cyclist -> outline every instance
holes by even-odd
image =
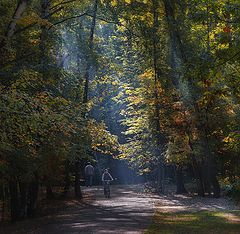
[[[111,175],[108,171],[108,169],[105,169],[102,175],[102,180],[104,188],[104,194],[106,198],[110,198],[110,182],[113,181],[113,177]]]

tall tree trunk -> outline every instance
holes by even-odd
[[[217,179],[217,172],[216,165],[213,153],[212,153],[209,145],[209,141],[208,136],[209,134],[207,130],[208,127],[206,125],[203,139],[203,140],[205,147],[204,146],[205,152],[205,161],[206,165],[205,167],[207,170],[207,176],[206,174],[207,180],[207,184],[210,188],[208,189],[210,190],[212,186],[213,197],[218,198],[220,197],[220,193],[221,191],[219,183]],[[205,191],[209,193],[211,191]]]
[[[32,217],[36,214],[35,213],[37,207],[37,203],[39,188],[39,184],[38,175],[36,174],[33,179],[30,183],[28,189],[28,198],[27,215],[28,217]]]
[[[44,81],[45,80],[47,79],[47,75],[46,71],[48,66],[48,54],[47,47],[48,31],[46,25],[42,25],[41,28],[40,42],[39,46],[40,52],[40,59],[39,59],[41,66],[41,72],[43,76]],[[50,8],[50,0],[41,0],[41,17],[42,19],[46,19],[49,14]]]
[[[212,151],[209,144],[210,138],[209,140],[210,132],[209,127],[208,122],[209,124],[208,117],[208,106],[205,110],[205,123],[203,135],[204,139],[204,145],[206,145],[206,157],[205,161],[206,161],[207,174],[205,182],[205,189],[208,194],[211,194],[211,185],[212,185],[214,197],[220,197],[220,186],[216,177],[217,173],[216,169],[216,165],[214,161],[214,157],[212,153]],[[207,50],[209,58],[211,57],[210,37],[210,32],[212,21],[211,23],[210,8],[208,1],[207,3]]]
[[[187,192],[187,191],[184,185],[183,173],[182,168],[181,166],[177,166],[176,169],[176,179],[177,189],[176,193],[179,194],[186,194]]]
[[[10,201],[11,213],[11,220],[12,222],[16,222],[19,218],[19,193],[17,179],[13,177],[12,177],[10,181],[9,182]]]
[[[193,169],[195,178],[196,178],[197,188],[198,192],[197,190],[199,196],[204,197],[205,195],[205,188],[204,181],[201,169],[201,167],[197,161],[195,156],[193,153],[191,156]]]
[[[193,169],[197,184],[198,194],[199,196],[204,197],[205,193],[204,184],[204,182],[201,169],[202,168],[198,161],[197,162],[195,154],[191,153],[191,155],[192,165]],[[188,126],[186,129],[186,133],[187,133],[189,137],[189,141],[188,143],[192,152],[193,152],[193,145],[190,136],[190,130]]]
[[[64,183],[64,187],[62,195],[64,197],[66,197],[68,194],[70,186],[70,181],[71,183],[70,178],[70,173],[69,166],[69,162],[70,161],[66,160],[65,165],[65,170],[64,174],[65,172]]]
[[[98,0],[95,0],[93,8],[94,7],[93,11],[92,22],[90,30],[89,45],[89,52],[91,53],[93,49],[94,45],[94,40],[93,42],[94,36],[96,21],[96,20],[98,5]],[[83,102],[85,105],[88,101],[89,87],[90,69],[92,64],[92,58],[89,57],[91,56],[88,56],[87,67],[86,66],[85,78],[84,93],[83,98]]]
[[[1,195],[2,205],[1,220],[3,222],[5,218],[6,203],[6,190],[5,185],[2,185],[1,188],[1,193],[2,197]]]
[[[80,184],[80,162],[78,159],[75,163],[75,197],[80,199],[82,198],[82,194]]]
[[[164,160],[162,155],[164,146],[165,146],[166,142],[165,136],[162,134],[160,126],[160,107],[159,100],[158,87],[159,77],[158,62],[157,64],[158,59],[157,40],[158,20],[157,8],[158,6],[157,0],[152,0],[154,21],[153,28],[153,33],[152,37],[153,43],[153,58],[154,78],[154,85],[155,105],[155,115],[156,131],[157,143],[158,147],[157,152],[159,155],[158,184],[157,182],[158,187],[157,189],[159,193],[164,193],[164,185],[165,169]]]
[[[23,219],[26,217],[27,211],[27,183],[23,182],[19,182],[20,198],[20,218]]]
[[[87,60],[87,65],[85,75],[84,91],[83,96],[83,104],[86,105],[88,101],[89,91],[89,87],[90,71],[92,63],[92,59],[88,58],[91,56],[88,56]],[[89,52],[92,52],[94,45],[94,40],[93,42],[94,37],[94,33],[95,29],[97,12],[98,6],[98,0],[95,0],[94,2],[93,9],[92,22],[90,30],[89,45]],[[80,176],[79,172],[80,168],[80,161],[78,158],[75,164],[75,196],[79,198],[83,197],[82,196],[80,185]],[[86,117],[86,111],[84,111],[83,115],[85,119]]]

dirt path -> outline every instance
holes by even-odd
[[[17,226],[5,229],[3,233],[19,233],[50,234],[80,233],[88,234],[92,233],[96,234],[119,233],[139,234],[144,232],[151,222],[152,217],[154,213],[154,199],[142,195],[138,192],[140,187],[136,186],[111,186],[112,195],[110,199],[103,198],[103,192],[101,187],[87,188],[82,189],[84,193],[93,195],[93,199],[91,202],[83,204],[76,202],[70,205],[52,217],[51,216],[35,219],[30,222],[26,221],[18,223]]]
[[[162,212],[174,212],[185,211],[189,212],[204,211],[217,211],[222,212],[222,211],[226,212],[231,211],[237,211],[239,210],[239,206],[235,205],[233,201],[232,201],[228,198],[223,197],[218,199],[209,197],[204,197],[204,198],[196,196],[185,195],[167,194],[168,195],[156,196],[152,196],[152,199],[154,199],[156,207]]]
[[[161,196],[139,193],[143,190],[140,186],[132,185],[130,186],[111,186],[112,194],[111,198],[107,199],[103,197],[102,187],[84,188],[82,193],[92,198],[87,202],[83,203],[74,200],[66,203],[63,207],[57,207],[58,212],[51,216],[51,211],[50,215],[17,223],[16,225],[0,230],[0,233],[8,234],[12,233],[25,234],[31,233],[38,234],[49,234],[82,233],[105,234],[109,233],[120,234],[138,234],[142,233],[147,229],[151,222],[155,209],[162,212],[193,211],[207,210],[212,211],[232,211],[238,209],[231,201],[223,198],[218,199],[210,198],[203,198],[170,194]]]

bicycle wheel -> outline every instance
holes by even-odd
[[[107,192],[107,198],[110,198],[110,187],[108,187]]]
[[[108,195],[106,187],[104,187],[104,195],[106,199]]]

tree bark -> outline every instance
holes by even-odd
[[[11,180],[9,182],[10,201],[11,213],[11,222],[15,222],[19,220],[19,193],[17,179],[15,178],[11,178]]]
[[[70,161],[66,160],[65,165],[65,172],[64,183],[64,187],[62,195],[64,198],[67,197],[69,191],[70,185],[70,181],[71,183],[70,178],[70,173],[69,166],[69,162]]]
[[[20,218],[23,219],[26,217],[27,211],[27,183],[23,182],[21,182],[19,183],[20,197]]]
[[[203,178],[202,174],[201,167],[198,162],[197,163],[196,156],[192,153],[191,154],[192,165],[193,169],[197,184],[198,194],[199,196],[204,197],[205,195],[204,185]],[[189,138],[189,143],[188,143],[191,149],[191,150],[193,153],[193,145],[191,141],[190,137]],[[188,135],[189,136],[191,136],[190,135],[189,131],[190,132],[189,128],[187,127],[186,131]]]
[[[5,185],[2,185],[1,190],[1,194],[2,194],[1,198],[2,202],[2,206],[1,219],[2,223],[4,221],[5,217],[6,202],[6,190]]]
[[[182,168],[181,166],[177,166],[176,169],[176,179],[177,189],[176,193],[179,194],[184,194],[188,193],[184,185],[183,173]]]
[[[89,45],[89,51],[90,53],[93,49],[94,45],[94,40],[93,42],[94,36],[95,27],[96,23],[96,19],[98,6],[98,0],[95,0],[94,5],[93,13],[92,22],[90,30]],[[89,86],[90,70],[92,61],[89,59],[89,55],[88,57],[87,66],[85,74],[85,80],[84,91],[83,98],[83,102],[85,105],[88,101]]]
[[[6,36],[8,39],[13,36],[16,28],[16,24],[17,20],[19,20],[22,16],[22,15],[26,9],[28,4],[29,4],[30,0],[20,0],[18,3],[18,5],[14,13],[11,21],[8,26],[7,33],[6,31]]]
[[[199,163],[196,162],[195,156],[192,156],[193,169],[195,174],[195,176],[197,183],[197,187],[198,191],[197,191],[199,196],[204,197],[205,195],[205,188],[203,176],[201,164],[200,166]]]
[[[44,25],[42,26],[41,27],[40,43],[39,45],[40,53],[40,57],[39,61],[41,65],[41,72],[43,76],[43,79],[47,80],[47,75],[46,71],[48,66],[48,54],[47,47],[48,31],[46,26]],[[44,19],[49,15],[50,7],[50,1],[48,0],[41,0],[41,18]]]
[[[158,61],[157,40],[158,20],[158,15],[156,10],[158,5],[156,0],[152,0],[153,8],[153,13],[154,19],[152,41],[153,39],[153,56],[152,61],[153,59],[154,79],[154,85],[155,105],[155,115],[156,131],[157,143],[158,147],[157,152],[159,155],[159,166],[158,177],[158,181],[157,183],[158,187],[157,189],[159,193],[164,193],[165,188],[164,190],[165,184],[164,186],[165,174],[165,169],[164,160],[162,155],[164,146],[165,146],[166,142],[165,136],[162,134],[160,126],[160,107],[159,100],[158,87],[159,73],[157,61]]]
[[[82,198],[82,194],[80,184],[80,162],[78,159],[75,163],[75,197],[80,199]]]
[[[89,42],[89,51],[90,53],[93,49],[94,45],[94,40],[93,42],[96,22],[97,13],[98,5],[98,0],[95,0],[94,3],[93,10],[92,25],[91,23]],[[88,101],[89,92],[89,88],[90,70],[92,61],[88,58],[90,57],[88,55],[87,61],[87,65],[85,75],[85,80],[83,98],[83,104],[86,105]],[[80,176],[79,172],[80,168],[80,162],[78,158],[75,164],[75,196],[79,198],[83,197],[82,196],[80,185]],[[86,111],[84,111],[83,116],[85,119],[86,117]]]
[[[36,214],[35,213],[37,207],[37,203],[39,188],[39,184],[38,177],[39,176],[35,175],[35,178],[30,182],[28,190],[28,198],[27,215],[28,217],[32,217]]]
[[[211,187],[212,189],[213,195],[215,198],[219,198],[220,196],[221,191],[219,183],[217,179],[217,170],[214,156],[210,147],[209,143],[210,139],[209,140],[210,132],[208,124],[208,113],[206,109],[205,116],[206,120],[205,121],[205,125],[203,134],[204,134],[203,138],[205,147],[204,146],[205,151],[205,155],[206,155],[205,159],[207,171],[207,184],[209,188],[208,194],[209,193],[210,195],[211,191]]]

